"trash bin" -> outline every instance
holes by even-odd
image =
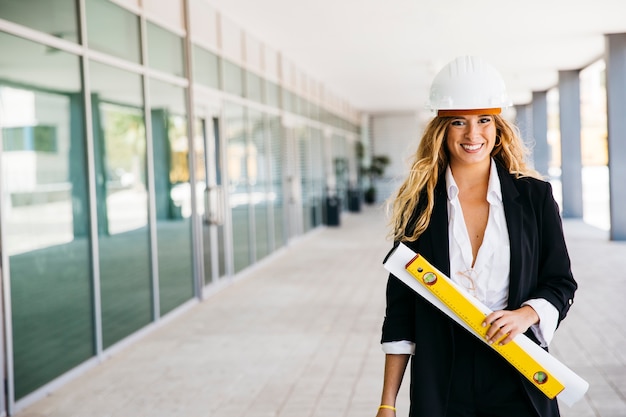
[[[360,212],[361,208],[361,200],[360,191],[356,189],[350,189],[348,192],[348,210],[351,212]]]
[[[340,199],[336,196],[330,196],[326,198],[325,205],[325,215],[326,213],[325,220],[326,220],[325,224],[329,226],[340,226]]]

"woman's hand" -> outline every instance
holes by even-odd
[[[539,317],[533,308],[527,305],[513,311],[503,310],[494,311],[486,317],[482,324],[483,327],[489,327],[487,331],[486,338],[490,344],[498,342],[501,346],[510,342],[517,335],[526,331],[531,326],[539,322]]]

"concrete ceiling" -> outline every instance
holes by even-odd
[[[530,103],[532,91],[544,91],[557,85],[559,70],[581,69],[602,57],[604,52],[605,34],[626,32],[626,0],[313,0],[208,0],[216,9],[256,38],[282,53],[310,76],[320,81],[359,110],[373,113],[422,110],[426,102],[430,83],[438,70],[458,55],[478,55],[490,61],[503,75],[515,104]]]

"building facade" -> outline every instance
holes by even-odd
[[[3,364],[7,387],[0,396],[0,414],[9,414],[48,393],[73,375],[93,366],[167,317],[205,298],[243,271],[323,223],[326,198],[339,196],[344,202],[357,177],[356,145],[361,117],[358,112],[279,53],[215,11],[205,0],[42,0],[26,2],[15,0],[0,2],[0,56],[1,212]]]

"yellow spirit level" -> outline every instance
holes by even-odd
[[[486,315],[467,299],[467,295],[462,293],[452,284],[450,279],[435,269],[424,257],[417,255],[406,265],[406,270],[421,284],[430,291],[476,332],[480,336],[485,339],[488,327],[482,327],[482,323]],[[549,398],[553,399],[565,388],[563,384],[524,350],[514,340],[504,345],[494,343],[489,345],[494,349]]]

